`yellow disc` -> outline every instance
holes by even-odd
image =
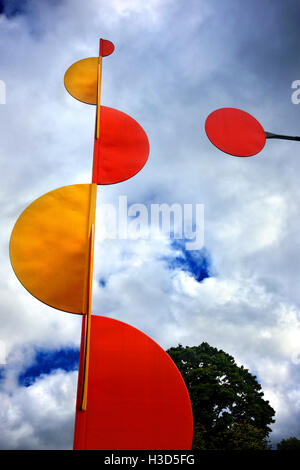
[[[44,195],[37,199],[25,209],[18,219],[11,234],[10,245],[10,259],[16,275],[25,288],[35,297],[45,303],[57,309],[73,313],[84,313],[87,291],[87,282],[88,276],[91,226],[95,220],[96,184],[79,184],[59,188]]]
[[[67,90],[73,97],[80,101],[90,104],[97,105],[97,91],[98,69],[98,57],[93,57],[80,60],[71,65],[66,72],[64,78],[64,83]]]

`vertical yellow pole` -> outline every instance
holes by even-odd
[[[100,129],[100,107],[101,93],[101,89],[102,69],[102,56],[100,55],[98,59],[98,78],[97,97],[97,107],[96,132],[96,139],[99,139]]]
[[[89,239],[90,243],[89,248],[89,253],[87,261],[86,281],[86,289],[84,298],[83,315],[86,315],[86,330],[84,367],[83,388],[81,406],[81,410],[85,411],[87,408],[88,372],[89,367],[90,347],[91,314],[92,294],[93,268],[94,248],[95,226],[96,199],[97,193],[97,184],[92,183],[91,188],[89,218],[88,226],[89,230]],[[100,133],[100,110],[101,88],[102,67],[101,44],[101,38],[100,40],[100,51],[98,59],[97,82],[97,97],[96,120],[96,139],[99,139]]]

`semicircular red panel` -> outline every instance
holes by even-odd
[[[93,175],[93,183],[106,185],[120,182],[128,179],[138,173],[143,167],[148,159],[150,147],[148,139],[146,134],[142,127],[130,116],[118,110],[104,106],[100,106],[100,128],[99,139],[95,139],[94,152]]]
[[[80,411],[79,406],[80,389],[78,393],[74,440],[74,450],[88,450],[189,450],[192,444],[193,428],[192,408],[185,384],[176,366],[169,356],[161,347],[145,334],[130,325],[110,318],[92,315],[91,320],[90,355],[88,376],[87,411]]]
[[[234,108],[220,108],[209,115],[206,120],[205,125],[205,131],[210,141],[218,148],[224,152],[234,156],[245,157],[254,155],[261,151],[265,144],[266,140],[266,134],[260,123],[252,116],[247,112]]]
[[[102,57],[107,56],[113,53],[114,49],[114,44],[110,41],[102,39],[100,39],[100,54]]]

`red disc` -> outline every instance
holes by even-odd
[[[142,127],[132,118],[128,115],[118,110],[109,107],[101,106],[100,111],[100,128],[99,139],[95,139],[94,150],[93,177],[93,183],[106,185],[120,182],[128,179],[138,173],[143,167],[148,159],[150,147],[148,139],[146,134]]]
[[[108,40],[100,39],[100,56],[105,57],[103,56],[107,56],[113,53],[114,49],[114,44]]]
[[[87,407],[85,411],[80,411],[80,390],[78,390],[75,425],[74,450],[191,450],[193,431],[193,420],[191,404],[186,386],[178,369],[167,353],[147,335],[127,324],[110,318],[91,315],[91,328],[87,399]],[[81,378],[79,372],[79,384]]]
[[[245,157],[251,156],[256,154],[262,150],[265,144],[266,138],[266,134],[260,123],[252,116],[248,112],[233,108],[221,108],[211,113],[206,119],[205,128],[206,133],[210,141],[218,148],[224,152],[234,156]]]

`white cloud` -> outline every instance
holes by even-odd
[[[58,449],[72,449],[72,442],[74,423],[75,403],[77,380],[77,372],[67,373],[58,370],[50,375],[43,376],[35,381],[30,387],[20,387],[16,386],[11,389],[9,394],[2,393],[0,394],[2,406],[1,417],[1,427],[6,431],[1,433],[1,449],[31,450],[38,449],[45,450]]]

